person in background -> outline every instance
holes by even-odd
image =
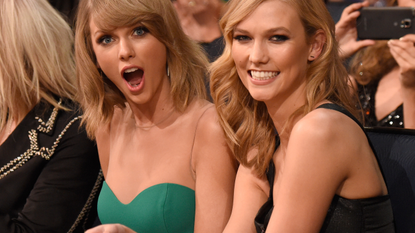
[[[350,92],[349,76],[339,56],[338,47],[334,33],[335,25],[323,1],[295,0],[246,0],[230,2],[229,9],[220,22],[226,43],[224,54],[215,61],[210,69],[212,96],[222,125],[232,149],[240,164],[236,178],[234,202],[231,216],[224,233],[255,232],[330,232],[334,233],[349,232],[394,232],[394,221],[391,204],[386,186],[376,158],[363,129],[357,118],[358,114],[355,107],[356,100]]]
[[[105,178],[98,202],[98,214],[103,225],[98,226],[88,232],[192,232],[222,232],[229,218],[232,208],[233,192],[237,163],[226,142],[224,134],[219,124],[214,106],[205,99],[204,79],[206,72],[207,59],[199,45],[186,36],[182,30],[171,0],[116,0],[112,1],[92,0],[81,0],[77,16],[76,29],[75,50],[77,65],[79,100],[85,113],[83,119],[89,136],[97,141],[101,165]]]
[[[355,82],[360,101],[365,117],[365,126],[397,127],[415,129],[415,34],[409,34],[401,38],[387,41],[361,40],[357,40],[356,18],[360,15],[358,11],[362,7],[370,5],[366,2],[353,4],[345,9],[340,20],[336,25],[336,37],[339,42],[341,50],[341,56],[345,59],[353,55],[349,65],[350,74]],[[388,2],[388,6],[415,7],[415,2],[411,0],[403,0],[393,1]]]
[[[102,178],[99,174],[100,170],[97,147],[94,142],[88,139],[85,130],[80,125],[82,116],[77,104],[73,100],[76,93],[75,68],[73,53],[73,34],[69,26],[60,15],[46,0],[0,0],[0,7],[0,188],[0,232],[14,233],[21,232],[83,232],[91,226],[96,214],[97,191],[99,190]]]
[[[178,14],[181,25],[186,35],[187,35],[193,40],[201,44],[208,56],[210,62],[212,62],[221,55],[224,45],[223,39],[218,22],[225,9],[225,2],[221,0],[173,0],[173,4]]]
[[[219,20],[225,11],[226,8],[225,1],[221,0],[172,0],[173,4],[179,17],[180,23],[186,35],[187,35],[193,40],[200,44],[208,56],[209,62],[213,62],[222,54],[224,47],[223,37],[219,27]],[[205,83],[207,94],[207,98],[210,102],[211,100],[209,80],[207,77]]]
[[[49,0],[49,2],[54,8],[60,12],[64,18],[69,24],[72,28],[74,25],[75,17],[77,9],[78,3],[79,5],[79,0]]]

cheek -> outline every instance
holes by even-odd
[[[233,45],[232,47],[231,56],[234,61],[236,67],[238,71],[244,66],[245,59],[245,55],[239,46]]]

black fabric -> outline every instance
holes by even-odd
[[[403,117],[403,106],[402,104],[395,109],[382,119],[378,121],[375,112],[375,95],[379,84],[379,80],[376,80],[366,85],[357,84],[358,95],[360,103],[360,107],[361,107],[364,114],[364,125],[368,127],[382,126],[383,127],[391,127],[404,128]]]
[[[224,49],[225,45],[223,38],[223,36],[222,36],[218,38],[209,43],[201,43],[202,48],[203,48],[207,55],[210,62],[212,62],[216,60],[222,53]]]
[[[223,36],[222,36],[209,43],[201,43],[202,48],[203,48],[209,60],[209,62],[212,62],[216,60],[222,53],[224,49],[225,45]],[[206,77],[205,80],[205,86],[207,94],[207,99],[211,102],[213,101],[211,96],[210,89],[210,81],[208,77]]]
[[[375,127],[370,128],[366,128],[367,134],[374,147],[378,159],[379,165],[383,172],[391,201],[395,223],[397,233],[415,233],[415,130],[393,128]]]
[[[335,195],[331,203],[320,232],[323,233],[357,233],[361,232],[394,233],[394,219],[390,200],[388,195],[371,198],[350,200],[337,195]],[[265,204],[260,209],[255,219],[255,225],[258,233],[265,232],[267,226],[274,207],[272,197],[273,197],[272,193],[275,173],[275,166],[272,159],[267,172],[267,176],[270,186],[270,193],[269,198]],[[324,104],[317,107],[335,110],[343,113],[352,119],[364,130],[362,126],[354,116],[342,107],[334,104]]]
[[[38,128],[41,124],[38,119],[48,122],[54,107],[42,101],[31,111],[27,115],[0,147],[0,170],[0,175],[4,175],[0,180],[0,232],[4,233],[31,232],[83,232],[92,224],[96,217],[96,199],[91,193],[99,182],[100,167],[95,143],[87,138],[85,130],[80,127],[80,120],[75,120],[71,126],[64,130],[68,123],[81,114],[74,111],[67,111],[59,110],[55,122],[51,127],[50,132],[43,132]],[[15,169],[4,169],[9,162],[31,150],[36,151],[42,151],[42,147],[51,149],[56,141],[58,145],[49,160],[40,156],[40,152],[36,154],[21,166]],[[69,101],[62,105],[73,109],[77,108]],[[77,219],[79,220],[77,225],[70,231]],[[87,203],[86,212],[81,213]],[[61,139],[57,141],[58,135],[62,135]],[[33,142],[37,141],[37,149]],[[87,202],[88,198],[92,202]]]

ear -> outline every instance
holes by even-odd
[[[326,36],[325,32],[321,29],[319,29],[311,39],[310,44],[310,49],[309,54],[308,61],[313,61],[319,57],[321,53],[326,42]]]

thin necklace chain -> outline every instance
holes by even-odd
[[[164,122],[168,119],[169,119],[171,115],[175,112],[174,108],[165,118],[158,122],[150,125],[148,126],[140,126],[136,124],[136,128],[145,129],[149,129],[155,126],[159,125]]]

